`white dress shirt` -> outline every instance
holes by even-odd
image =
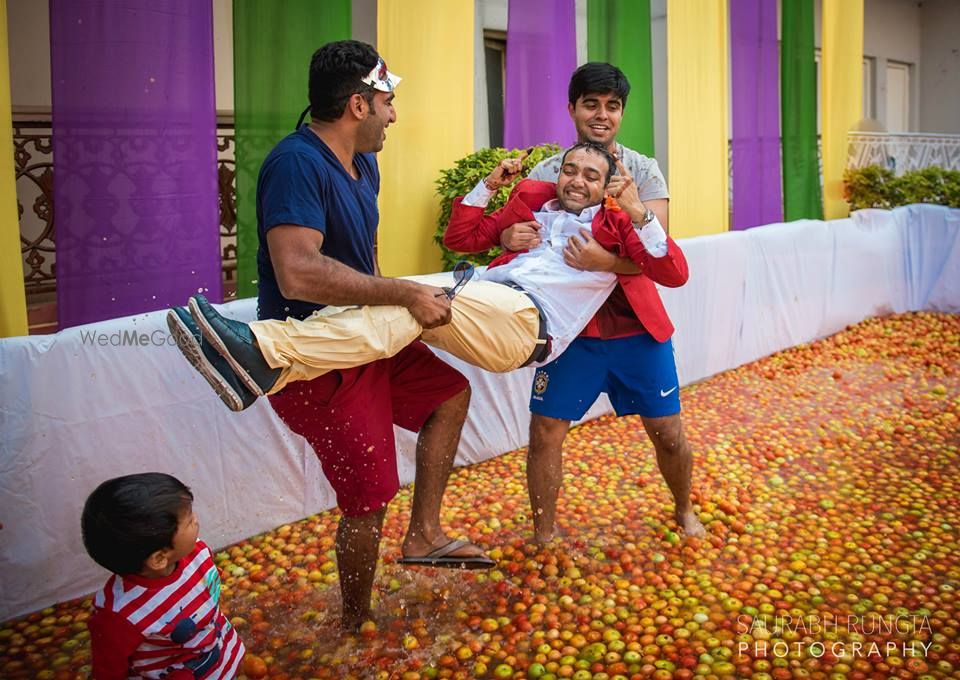
[[[553,199],[534,212],[534,218],[541,225],[539,245],[519,255],[509,262],[486,270],[479,278],[500,283],[510,282],[518,285],[533,299],[543,312],[552,344],[549,356],[534,365],[542,365],[558,357],[581,332],[613,291],[617,283],[617,274],[610,272],[594,272],[574,269],[564,262],[563,251],[570,236],[580,236],[580,229],[592,230],[592,220],[601,207],[597,205],[583,209],[579,214],[565,211],[557,199]],[[656,257],[665,256],[667,249],[666,234],[655,218],[637,232],[646,249]],[[462,200],[463,205],[485,207],[493,194],[482,181]]]

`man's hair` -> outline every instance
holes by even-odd
[[[578,150],[585,150],[602,156],[608,162],[608,170],[605,177],[604,186],[608,184],[610,180],[616,172],[616,158],[612,155],[606,147],[594,142],[581,142],[572,146],[565,151],[561,160],[561,168],[565,164],[567,156],[572,152]]]
[[[575,105],[579,98],[591,94],[616,94],[620,99],[623,107],[625,108],[630,90],[630,84],[624,73],[617,67],[605,62],[588,62],[576,69],[570,79],[568,90],[568,100],[571,105]]]
[[[108,480],[99,485],[87,499],[81,517],[82,539],[88,554],[99,564],[113,573],[122,575],[140,572],[146,559],[156,551],[171,547],[182,514],[190,508],[193,498],[190,489],[173,476],[156,472],[130,475]]]
[[[326,44],[317,50],[311,58],[309,77],[309,99],[311,116],[315,119],[328,122],[334,121],[342,116],[350,96],[358,93],[362,94],[371,106],[375,92],[374,88],[360,81],[378,64],[379,55],[371,45],[356,40],[344,40]]]

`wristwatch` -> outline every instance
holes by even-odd
[[[646,209],[641,222],[635,224],[636,228],[641,228],[654,220],[656,217],[655,213],[651,209],[647,208]]]

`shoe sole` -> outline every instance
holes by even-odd
[[[440,558],[413,558],[409,557],[397,559],[397,564],[405,566],[413,566],[462,570],[484,570],[491,569],[497,566],[496,562],[489,558],[484,558],[479,556],[473,557],[453,557],[449,556]]]
[[[204,315],[195,299],[191,297],[188,302],[188,308],[191,316],[198,325],[203,336],[209,343],[227,362],[247,388],[258,397],[264,396],[263,390],[248,372],[245,367],[234,358],[223,341]]]
[[[193,334],[172,309],[167,313],[167,325],[179,349],[188,362],[203,376],[225,405],[233,411],[238,412],[243,410],[243,404],[241,398],[207,359]]]

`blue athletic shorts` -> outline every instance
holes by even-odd
[[[637,414],[646,417],[662,417],[680,413],[679,387],[672,342],[659,343],[647,333],[624,338],[606,339],[579,337],[556,359],[536,371],[531,393],[530,409],[532,413],[570,421],[580,420],[602,392],[607,393],[618,416]]]

